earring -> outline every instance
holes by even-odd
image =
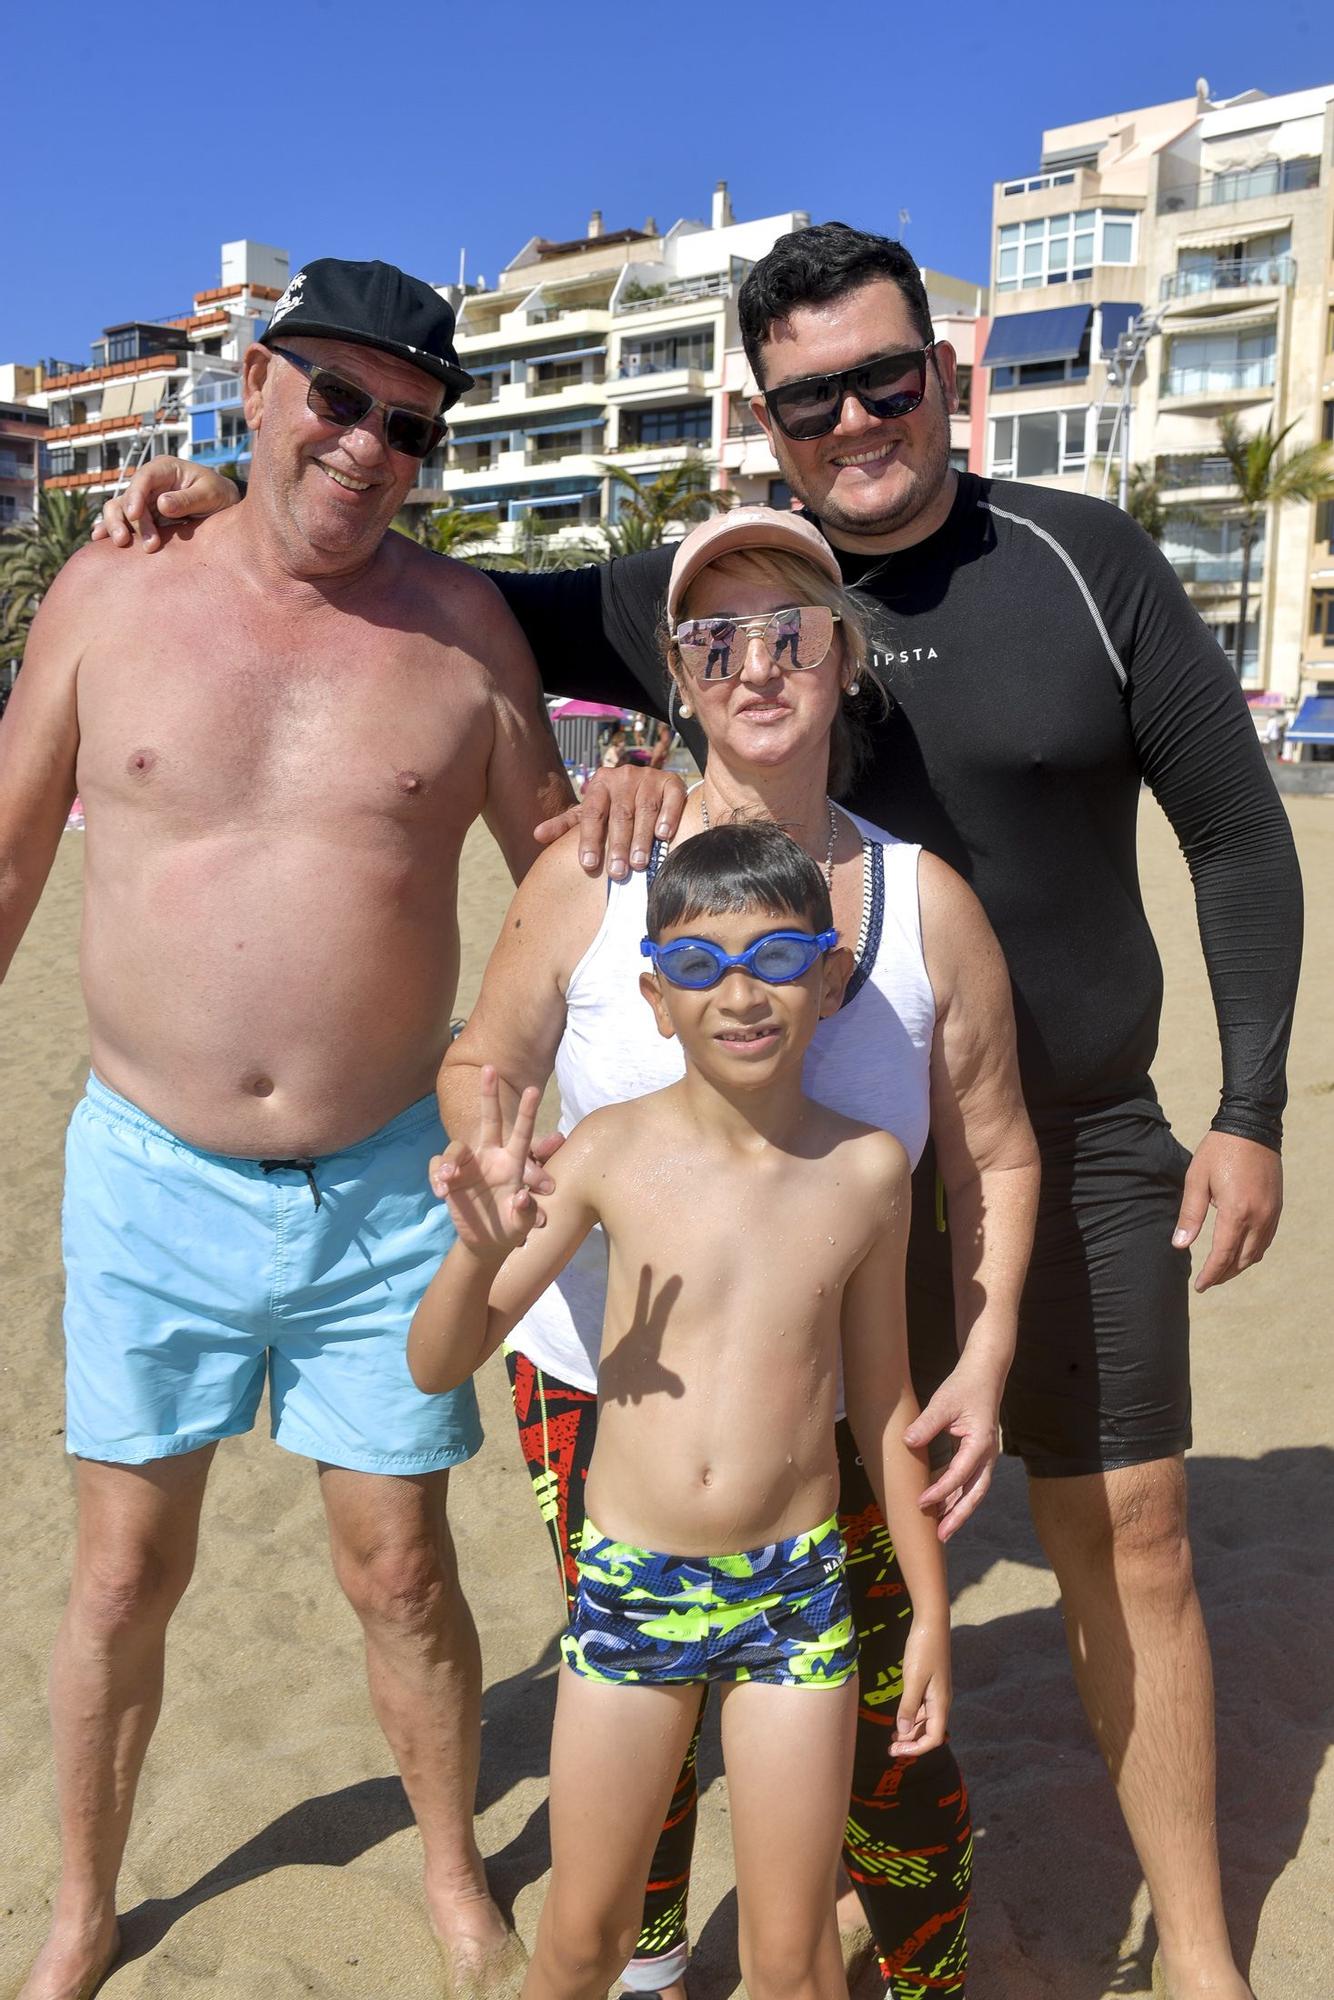
[[[860,682],[854,678],[847,687],[846,692],[849,698],[854,697],[860,692]]]
[[[688,718],[692,716],[693,710],[690,704],[685,702],[678,703],[678,713],[683,718]]]

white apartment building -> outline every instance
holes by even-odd
[[[1256,90],[1219,104],[1202,82],[1192,98],[1045,132],[1039,174],[996,184],[993,201],[993,321],[982,362],[990,375],[985,469],[998,475],[1117,495],[1115,466],[1107,476],[1119,391],[1108,394],[1108,364],[1122,341],[1119,373],[1129,372],[1128,460],[1153,471],[1169,509],[1162,546],[1229,655],[1236,637],[1241,561],[1234,487],[1217,445],[1218,417],[1232,409],[1248,431],[1294,424],[1291,446],[1334,435],[1334,84],[1271,98]],[[1294,698],[1321,668],[1334,671],[1334,525],[1329,510],[1296,505],[1273,510],[1253,559],[1242,673],[1247,688]]]
[[[208,463],[235,463],[244,471],[251,452],[241,403],[239,363],[288,281],[288,252],[245,240],[222,245],[219,285],[195,294],[192,312],[172,319],[134,321],[107,327],[92,345],[92,365],[46,364],[33,403],[44,404],[47,412],[45,490],[82,490],[97,500],[114,491],[143,456],[167,452]]]
[[[709,221],[683,219],[661,233],[651,217],[642,228],[607,232],[595,211],[585,237],[562,243],[534,237],[505,268],[496,287],[445,291],[459,308],[457,350],[478,386],[450,410],[451,438],[425,465],[412,504],[450,503],[500,522],[495,548],[511,548],[526,522],[579,538],[614,520],[627,490],[614,476],[621,470],[646,481],[693,455],[708,462],[715,485],[745,501],[786,505],[790,496],[763,431],[747,405],[753,390],[737,323],[736,294],[748,271],[781,235],[810,222],[802,210],[738,223],[724,181],[714,189]],[[969,282],[927,271],[928,290],[944,337],[957,337],[972,362],[971,335],[986,293]],[[970,432],[967,412],[956,421],[956,445],[966,463]]]

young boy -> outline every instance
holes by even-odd
[[[832,1434],[840,1360],[853,1430],[890,1526],[914,1608],[894,1752],[916,1756],[942,1742],[949,1700],[948,1601],[935,1525],[916,1505],[928,1473],[901,1435],[916,1413],[907,1367],[903,1291],[910,1171],[894,1138],[820,1107],[801,1093],[802,1058],[819,1019],[839,1006],[852,955],[837,945],[827,887],[816,864],[775,825],[721,826],[685,842],[662,863],[649,897],[642,990],[664,1036],[678,1035],[688,1067],[681,1083],[585,1118],[550,1165],[557,1190],[539,1207],[522,1184],[539,1094],[526,1090],[505,1139],[494,1071],[484,1071],[482,1129],[476,1148],[456,1141],[432,1170],[458,1236],[413,1319],[407,1358],[419,1388],[439,1393],[471,1375],[601,1220],[610,1240],[609,1284],[576,1605],[566,1636],[551,1759],[552,1879],[524,1992],[527,2000],[595,2000],[634,1948],[648,1866],[707,1680],[719,1682],[737,1876],[742,1967],[751,1996],[833,2000],[847,1993],[833,1918],[836,1867],[850,1784],[857,1667],[835,1512],[838,1476]]]

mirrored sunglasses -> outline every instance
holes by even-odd
[[[935,346],[934,339],[923,347],[885,355],[832,374],[804,378],[764,391],[764,401],[778,426],[792,441],[809,441],[828,434],[838,425],[847,396],[851,393],[869,414],[883,418],[902,418],[917,409],[925,396],[928,358]]]
[[[738,967],[769,985],[791,983],[807,973],[820,957],[835,946],[838,934],[834,928],[815,934],[790,930],[777,930],[763,934],[739,954],[728,954],[710,939],[682,937],[662,946],[645,936],[641,941],[641,952],[672,985],[692,990],[703,990],[718,984],[729,970]]]
[[[737,677],[744,666],[752,638],[758,638],[773,666],[799,671],[818,667],[828,655],[840,613],[827,606],[795,606],[752,618],[738,618],[725,615],[685,620],[671,633],[686,672],[705,683]]]
[[[308,377],[307,406],[319,420],[344,431],[360,423],[374,410],[381,411],[384,419],[385,442],[388,448],[416,459],[424,459],[447,434],[448,426],[442,419],[380,401],[359,386],[285,348],[275,346],[270,349]]]

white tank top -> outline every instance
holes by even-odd
[[[804,1062],[803,1084],[809,1097],[843,1114],[892,1132],[916,1166],[929,1130],[929,1064],[937,1007],[923,957],[917,879],[919,849],[850,814],[863,837],[863,910],[854,971],[839,1013],[820,1021]],[[649,884],[665,849],[657,846],[648,870],[610,884],[601,926],[567,982],[567,1023],[554,1061],[564,1134],[595,1109],[641,1096],[677,1081],[685,1070],[680,1044],[661,1036],[639,989]],[[601,1227],[595,1227],[560,1276],[513,1329],[508,1343],[547,1373],[583,1390],[595,1391],[607,1280],[607,1244]]]

